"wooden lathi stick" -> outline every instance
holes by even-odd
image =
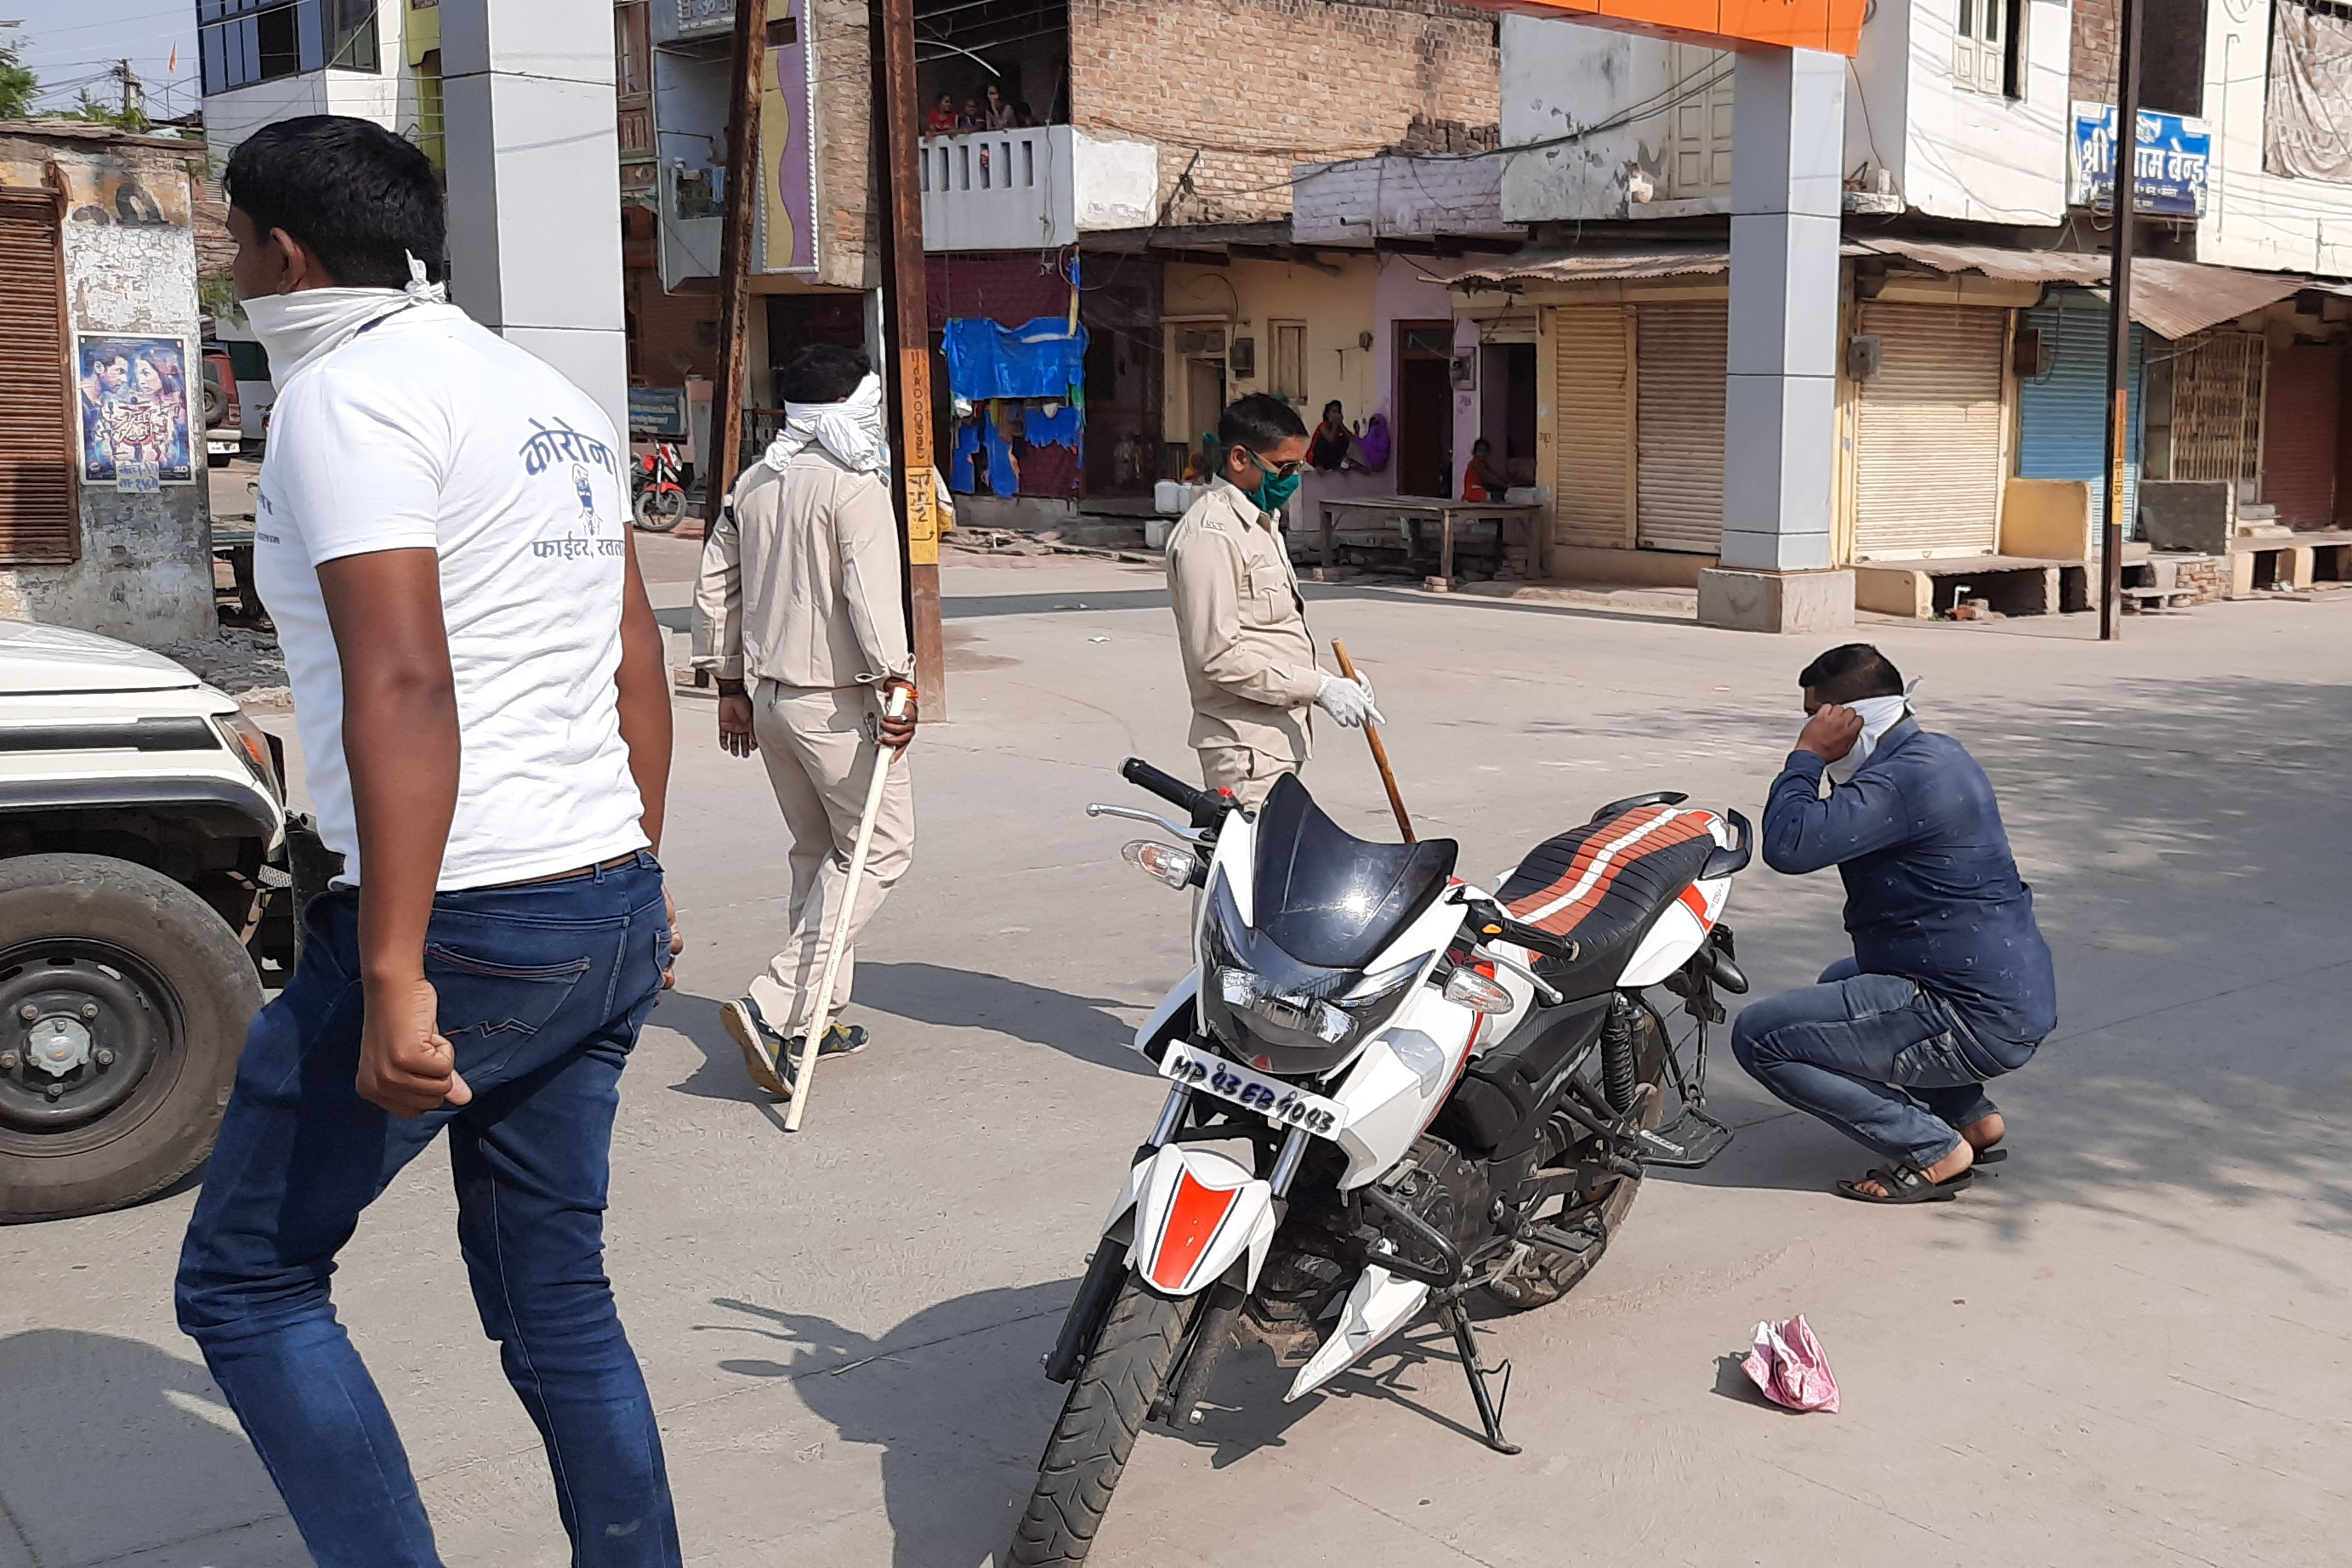
[[[1368,721],[1363,728],[1379,773],[1405,843],[1417,842],[1383,742],[1375,724]],[[1356,671],[1342,640],[1334,637],[1332,647],[1342,674],[1351,681],[1357,679]]]

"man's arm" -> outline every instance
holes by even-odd
[[[667,786],[673,749],[672,715],[665,640],[650,603],[632,540],[627,555],[621,622],[622,657],[616,674],[619,725],[642,805],[641,827],[656,855],[659,851],[665,818]]]
[[[415,1117],[444,1103],[466,1104],[472,1093],[455,1068],[453,1046],[436,1029],[437,997],[422,967],[425,937],[458,788],[461,740],[439,588],[437,550],[406,548],[341,556],[316,568],[341,670],[344,697],[342,737],[359,839],[362,871],[359,921],[364,1018],[357,1091],[395,1115]]]
[[[912,683],[913,661],[902,601],[901,559],[896,516],[886,483],[873,485],[853,476],[836,483],[835,544],[842,570],[843,596],[868,671],[884,676],[879,690],[886,703],[892,689],[904,685],[910,694],[901,717],[881,720],[881,740],[895,750],[902,750],[911,741],[918,718]]]
[[[1765,806],[1763,853],[1767,866],[1784,874],[1803,875],[1903,842],[1909,837],[1909,813],[1897,785],[1884,773],[1865,773],[1821,798],[1818,784],[1828,760],[1813,751],[1801,749],[1791,753],[1772,785]]]
[[[1286,710],[1312,705],[1321,686],[1322,673],[1312,664],[1301,668],[1280,663],[1241,643],[1240,583],[1244,566],[1237,549],[1220,534],[1200,530],[1181,541],[1169,557],[1169,577],[1183,660],[1216,686],[1246,700]]]
[[[718,725],[720,748],[738,758],[749,757],[756,748],[750,700],[743,689],[742,626],[743,621],[740,524],[736,503],[743,498],[740,482],[711,527],[700,559],[692,620],[690,661],[696,668],[711,670],[719,685]]]

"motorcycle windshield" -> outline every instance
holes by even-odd
[[[1322,813],[1296,776],[1285,775],[1274,786],[1257,820],[1253,889],[1255,929],[1300,964],[1326,970],[1361,970],[1443,892],[1456,863],[1458,846],[1448,838],[1407,845],[1377,843],[1356,839]]]

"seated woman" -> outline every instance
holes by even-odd
[[[1315,429],[1309,449],[1308,462],[1318,470],[1337,470],[1348,466],[1355,437],[1345,419],[1341,403],[1335,399],[1324,405],[1321,422]]]
[[[1464,471],[1459,499],[1467,501],[1491,501],[1498,500],[1508,488],[1507,479],[1491,458],[1491,443],[1484,437],[1475,440],[1471,457]]]

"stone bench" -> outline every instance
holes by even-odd
[[[2008,616],[2066,613],[2087,609],[2096,601],[2086,562],[1999,555],[1945,558],[1894,558],[1854,563],[1856,608],[1875,613],[1927,619],[1967,598],[1984,598],[1994,611]]]
[[[2307,589],[2315,582],[2352,582],[2352,531],[2331,530],[2240,537],[2230,541],[2231,570],[2228,597],[2238,598],[2281,588]]]

